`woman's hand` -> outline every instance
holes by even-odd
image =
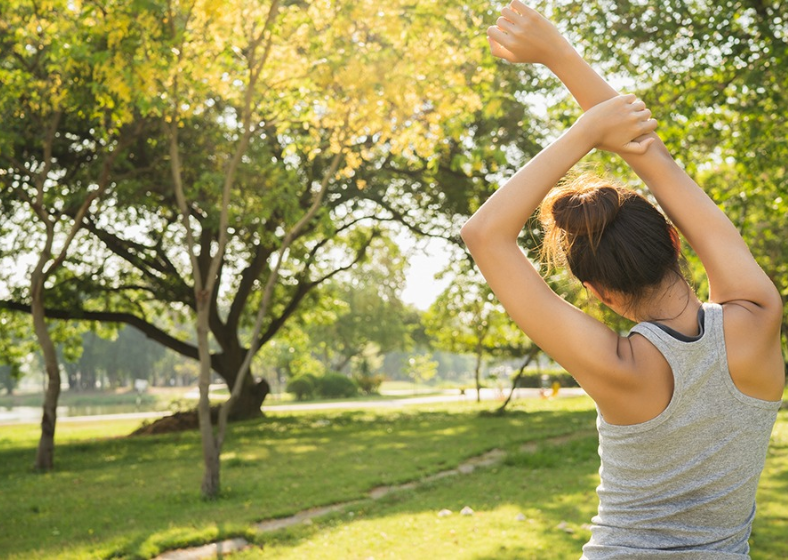
[[[572,48],[566,40],[551,23],[537,12],[518,0],[513,0],[508,6],[503,8],[495,26],[489,27],[487,32],[492,54],[513,63],[540,63],[549,67],[565,53]]]
[[[651,111],[646,108],[645,103],[637,99],[634,94],[616,96],[591,108],[578,119],[574,126],[580,127],[584,135],[595,148],[617,153],[644,154],[655,139],[653,136],[644,137],[657,128],[657,121],[651,117]]]

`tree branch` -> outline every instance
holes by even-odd
[[[95,321],[105,323],[123,323],[134,327],[151,339],[186,357],[198,359],[197,348],[173,337],[156,326],[133,314],[124,312],[98,311],[91,311],[79,309],[68,309],[46,308],[46,317],[53,319],[84,321]],[[0,309],[32,314],[30,304],[6,300],[0,302]]]

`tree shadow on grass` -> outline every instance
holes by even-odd
[[[521,559],[536,558],[541,560],[578,557],[590,533],[583,527],[595,512],[598,460],[596,456],[596,436],[590,436],[553,448],[539,449],[543,458],[553,453],[566,459],[559,466],[550,459],[544,467],[503,465],[478,470],[471,474],[437,480],[417,489],[392,494],[376,502],[354,507],[352,518],[347,511],[317,520],[310,526],[300,526],[274,534],[261,534],[255,541],[265,547],[275,547],[282,558],[300,558],[305,556],[309,544],[326,542],[326,546],[342,546],[331,542],[349,532],[348,538],[357,543],[352,558],[378,557],[427,558]],[[363,535],[371,531],[387,535],[394,540],[388,549],[382,549],[376,541],[365,542]],[[469,516],[459,515],[460,510],[468,505],[476,512]],[[440,510],[451,510],[451,514],[444,517],[437,515]]]
[[[35,550],[46,556],[67,542],[72,550],[87,550],[98,541],[123,543],[112,546],[121,557],[173,528],[186,527],[184,540],[202,541],[201,527],[231,522],[237,527],[248,527],[255,521],[292,514],[312,507],[364,498],[372,488],[414,480],[456,466],[464,460],[494,448],[512,448],[522,443],[594,425],[587,412],[543,411],[510,414],[502,418],[480,418],[476,413],[412,412],[377,414],[362,411],[333,414],[269,418],[235,425],[228,439],[222,499],[209,504],[198,499],[201,473],[199,434],[192,433],[63,444],[58,447],[58,471],[42,477],[21,469],[0,480],[0,490],[8,499],[7,530],[5,551],[22,556]],[[24,463],[30,450],[17,449],[0,452],[0,462],[13,469]]]
[[[257,536],[256,543],[277,550],[276,558],[301,558],[310,542],[330,547],[347,532],[358,543],[352,558],[374,557],[493,560],[535,559],[542,560],[578,558],[590,534],[586,526],[596,511],[597,499],[594,491],[597,481],[596,437],[579,438],[565,445],[540,447],[533,453],[513,453],[501,466],[484,469],[469,475],[435,481],[419,488],[390,495],[380,501],[353,508],[351,517],[348,512],[328,516],[307,527],[301,526],[280,533]],[[788,557],[788,506],[783,499],[788,491],[788,427],[783,419],[782,428],[787,439],[772,446],[759,493],[759,510],[751,541],[753,560],[771,560]],[[363,534],[376,532],[395,537],[388,550],[364,539]],[[466,505],[476,510],[473,516],[463,517],[457,514]],[[444,518],[437,515],[442,508],[454,512]]]

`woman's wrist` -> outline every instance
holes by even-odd
[[[571,126],[565,134],[566,140],[577,147],[579,151],[582,151],[584,155],[595,149],[599,142],[599,138],[594,129],[595,128],[588,118],[584,118],[582,114]]]
[[[561,41],[557,42],[556,46],[549,59],[545,61],[545,66],[560,78],[560,74],[564,73],[579,62],[584,61],[575,48],[562,36]]]
[[[548,67],[553,73],[567,88],[584,111],[587,111],[596,105],[618,95],[617,91],[612,87],[588,65],[578,51],[567,42],[565,47],[551,61]]]

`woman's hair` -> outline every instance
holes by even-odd
[[[671,272],[681,275],[681,268],[679,263],[680,247],[678,232],[659,210],[641,195],[594,175],[584,174],[553,190],[541,205],[540,215],[545,234],[542,253],[549,266],[566,264],[572,273],[582,282],[589,282],[600,291],[612,290],[628,296],[634,305]]]

